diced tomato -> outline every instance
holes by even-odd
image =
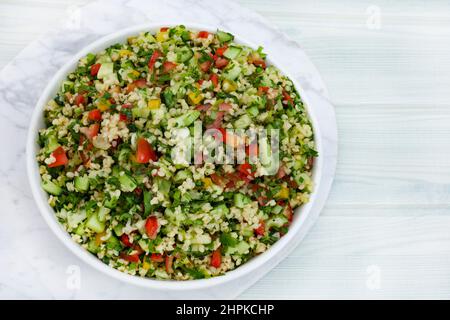
[[[279,168],[276,176],[278,177],[276,178],[282,179],[286,174],[285,169],[283,165],[279,165],[281,166]]]
[[[265,224],[264,220],[260,220],[260,225],[254,230],[256,235],[264,236],[265,232]]]
[[[211,258],[211,266],[215,268],[219,268],[221,264],[221,252],[220,248],[219,248],[214,251],[213,252]]]
[[[65,165],[68,163],[68,159],[65,150],[61,146],[59,147],[53,151],[51,155],[56,160],[52,163],[47,165],[51,168]]]
[[[80,94],[77,94],[74,99],[75,106],[76,105],[84,105],[86,103],[86,99],[85,99],[84,95]]]
[[[219,79],[217,74],[214,73],[210,75],[210,79],[212,83],[215,88],[217,87],[219,83]]]
[[[145,225],[146,232],[149,238],[153,240],[156,238],[158,231],[159,226],[158,221],[156,216],[151,216],[147,218]]]
[[[225,128],[220,128],[216,129],[219,130],[221,132],[222,136],[222,142],[225,143],[226,143],[227,139],[227,132]]]
[[[158,254],[155,253],[151,254],[151,255],[150,259],[155,262],[163,262],[164,260],[164,258],[162,254]]]
[[[155,50],[149,60],[148,65],[149,70],[153,70],[153,68],[155,64],[158,59],[158,58],[162,56],[162,54],[159,50]]]
[[[224,178],[214,173],[209,176],[214,184],[221,186],[225,185],[224,184]]]
[[[258,90],[257,94],[259,95],[262,95],[268,92],[269,88],[270,87],[264,86],[260,86],[259,88],[258,86]]]
[[[165,262],[166,272],[170,274],[171,273],[173,273],[173,261],[174,257],[172,256],[167,255],[165,259]]]
[[[204,72],[208,72],[212,64],[213,63],[209,60],[208,60],[206,61],[205,61],[199,64],[200,69]]]
[[[290,223],[291,223],[293,219],[293,210],[289,203],[288,203],[283,213],[287,218],[289,222]]]
[[[129,237],[127,234],[122,234],[122,236],[120,238],[121,242],[127,247],[131,247],[134,245],[130,242]]]
[[[101,121],[102,119],[102,115],[100,110],[98,109],[93,109],[95,110],[91,110],[88,114],[88,119],[92,121]]]
[[[120,255],[121,258],[129,262],[131,262],[136,263],[140,261],[138,253],[130,255],[127,254],[122,252]]]
[[[213,106],[210,104],[205,104],[203,105],[199,105],[195,107],[196,110],[203,111],[207,111]]]
[[[289,93],[284,90],[283,91],[283,101],[284,101],[291,104],[293,103],[292,97],[289,94]]]
[[[215,66],[220,69],[225,67],[226,65],[227,67],[228,61],[226,58],[218,57],[215,62]]]
[[[96,136],[97,136],[100,129],[100,124],[96,123],[91,125],[87,128],[86,134],[85,134],[88,139],[91,140]],[[80,130],[81,132],[81,129]]]
[[[200,85],[202,85],[204,82],[204,80],[202,79],[200,79],[196,82]]]
[[[219,106],[219,110],[222,111],[230,111],[232,108],[231,104],[227,103],[221,103]]]
[[[219,57],[223,56],[224,52],[229,48],[227,46],[223,46],[223,47],[218,48],[215,53],[214,57],[214,61],[215,60]]]
[[[164,32],[168,31],[169,27],[164,27],[160,28],[161,33],[162,32]]]
[[[266,67],[266,62],[262,59],[256,59],[252,61],[254,62],[252,63],[256,66],[259,66],[263,68],[264,70]]]
[[[176,68],[177,64],[173,62],[167,61],[166,60],[163,64],[163,71],[164,73],[168,73],[175,68]]]
[[[122,121],[127,122],[128,120],[128,118],[126,114],[120,113],[119,116],[119,120]]]
[[[140,79],[138,79],[133,82],[136,86],[136,87],[140,88],[144,88],[147,87],[147,80],[142,78]]]
[[[93,64],[90,69],[90,73],[93,77],[97,75],[99,70],[101,66],[101,64],[99,63],[95,64]]]
[[[151,160],[156,162],[158,158],[155,152],[148,141],[144,138],[140,138],[137,140],[136,157],[136,162],[141,163],[148,163],[150,159]]]
[[[209,32],[205,31],[200,31],[198,34],[198,38],[207,38],[209,36]]]
[[[261,195],[262,196],[257,197],[257,200],[260,206],[265,206],[267,204],[268,200],[269,199],[265,196]]]
[[[122,108],[129,109],[133,107],[132,104],[128,103],[125,104],[124,105],[123,103]]]
[[[238,167],[238,171],[243,174],[248,175],[254,175],[254,173],[252,171],[252,167],[249,163],[245,162],[247,163],[240,164]]]

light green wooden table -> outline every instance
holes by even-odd
[[[303,1],[289,0],[241,0],[242,4],[259,12],[301,44],[320,71],[328,87],[337,112],[340,141],[336,180],[326,207],[313,230],[290,257],[245,293],[243,298],[450,298],[450,3],[446,1],[396,1],[383,0],[364,1],[342,0]],[[41,34],[59,25],[72,6],[84,4],[86,0],[0,0],[0,68],[7,64],[22,48]]]

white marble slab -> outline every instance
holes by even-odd
[[[47,82],[64,62],[85,45],[102,36],[129,26],[146,22],[177,23],[200,23],[217,26],[239,34],[244,38],[263,46],[268,54],[276,56],[279,63],[288,68],[301,85],[312,104],[318,108],[317,112],[324,141],[325,158],[324,177],[321,193],[328,194],[335,168],[337,147],[336,122],[333,109],[328,100],[327,92],[319,74],[299,46],[272,27],[260,16],[231,2],[195,1],[129,1],[96,1],[77,11],[64,28],[50,32],[31,44],[0,72],[0,134],[4,151],[0,157],[0,174],[2,182],[0,189],[1,212],[0,237],[0,298],[124,298],[146,299],[155,298],[234,298],[262,275],[255,274],[244,282],[204,292],[171,294],[130,286],[106,276],[84,264],[60,243],[45,224],[35,206],[30,194],[25,172],[24,149],[27,126],[34,105]],[[325,201],[325,196],[315,204],[314,212],[306,222],[308,226],[312,225]],[[79,273],[81,281],[80,285],[74,280]],[[273,261],[270,267],[280,261]]]

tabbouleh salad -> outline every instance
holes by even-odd
[[[155,35],[147,32],[128,38],[126,43],[118,43],[97,54],[89,54],[80,60],[75,70],[69,74],[56,95],[44,108],[46,128],[39,131],[40,149],[37,157],[43,188],[49,195],[48,201],[60,222],[75,241],[106,264],[123,272],[150,278],[183,280],[207,278],[224,274],[265,251],[287,232],[293,216],[293,209],[307,202],[312,189],[311,172],[316,155],[312,127],[301,99],[292,82],[275,67],[267,65],[262,48],[254,49],[233,42],[234,36],[221,30],[215,33],[191,31],[182,26],[160,29]],[[201,121],[203,128],[214,128],[225,134],[222,139],[225,144],[236,143],[232,135],[225,135],[227,129],[279,129],[280,168],[275,175],[266,175],[259,163],[223,164],[206,163],[180,166],[174,163],[169,154],[174,145],[170,130],[175,127],[192,129],[195,121]]]

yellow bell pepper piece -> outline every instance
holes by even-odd
[[[97,104],[98,109],[102,111],[102,112],[107,111],[110,107],[111,105],[109,101],[107,100],[102,100],[104,99],[100,100],[99,100]]]
[[[151,266],[149,262],[145,259],[143,263],[142,268],[145,270],[149,270]]]
[[[100,232],[102,233],[97,233],[95,237],[95,242],[97,246],[99,246],[105,241],[101,239],[107,234],[104,232]]]
[[[132,55],[133,53],[132,51],[124,49],[123,49],[119,51],[119,55],[122,57],[128,57]]]
[[[201,103],[202,102],[204,98],[203,94],[199,93],[190,92],[189,94],[188,92],[188,97],[190,101],[193,105],[197,105]]]
[[[140,72],[136,71],[137,70],[133,70],[129,73],[131,73],[131,77],[134,79],[136,79],[140,76]],[[130,74],[129,75],[130,77]]]
[[[207,188],[211,187],[213,184],[211,178],[203,178],[202,180],[204,184],[204,187]]]
[[[236,83],[233,81],[226,79],[224,79],[222,83],[222,88],[225,92],[229,93],[235,91],[236,91],[237,87]]]
[[[280,190],[275,196],[275,198],[280,199],[288,199],[289,197],[289,189],[287,187],[283,186],[282,186]]]
[[[159,99],[150,99],[148,102],[148,108],[152,110],[159,109],[161,104],[161,100]]]
[[[163,42],[168,39],[168,32],[166,31],[158,31],[156,35],[156,40],[159,42]]]

